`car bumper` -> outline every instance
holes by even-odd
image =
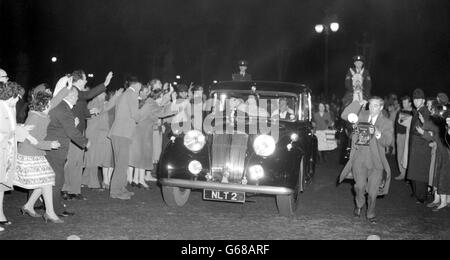
[[[216,182],[196,181],[177,179],[173,179],[165,178],[159,180],[162,186],[167,186],[184,188],[195,189],[208,189],[224,191],[237,192],[244,192],[260,194],[279,195],[290,195],[294,193],[292,189],[284,187],[266,186],[247,185],[239,184],[220,183]]]

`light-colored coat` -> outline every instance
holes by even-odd
[[[375,123],[375,127],[381,132],[381,139],[372,138],[369,145],[370,149],[370,154],[373,161],[376,169],[384,170],[387,174],[383,177],[385,184],[382,191],[380,195],[384,195],[388,194],[390,184],[391,176],[391,170],[385,154],[385,148],[392,143],[393,135],[393,129],[392,122],[380,113]],[[357,139],[354,134],[352,141],[352,148],[349,160],[343,170],[340,176],[340,183],[349,175],[352,170],[356,150],[355,145]],[[346,121],[349,114],[353,113],[357,114],[361,107],[358,102],[354,102],[346,108],[342,114],[342,118]],[[370,114],[368,111],[361,111],[359,114],[359,122],[368,122]]]
[[[15,108],[10,108],[10,113],[8,113],[8,104],[4,101],[0,101],[0,185],[4,185],[8,188],[12,188],[12,183],[15,177],[16,168],[17,148],[17,142],[23,142],[27,136],[28,132],[24,130],[21,126],[17,126],[16,119],[16,113]]]

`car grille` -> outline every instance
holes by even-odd
[[[213,138],[212,151],[212,173],[214,181],[237,183],[241,183],[243,177],[247,147],[248,139],[248,134],[215,134]]]

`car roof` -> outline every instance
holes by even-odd
[[[211,85],[210,90],[212,91],[224,89],[231,90],[247,90],[245,89],[251,90],[252,87],[256,87],[256,91],[266,91],[289,92],[295,93],[304,92],[312,92],[305,84],[285,82],[269,81],[223,81],[215,84]]]

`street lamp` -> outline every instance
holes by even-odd
[[[56,58],[55,56],[51,58],[52,63],[56,63],[58,61],[57,56]]]
[[[339,29],[339,23],[335,22],[334,22],[330,24],[330,28],[332,32],[337,32]]]
[[[315,29],[316,33],[320,34],[324,33],[325,35],[325,51],[324,60],[325,58],[324,67],[324,91],[326,96],[328,93],[328,53],[329,49],[328,44],[330,32],[337,32],[339,29],[339,23],[337,22],[326,22],[328,23],[320,24],[316,24]]]

